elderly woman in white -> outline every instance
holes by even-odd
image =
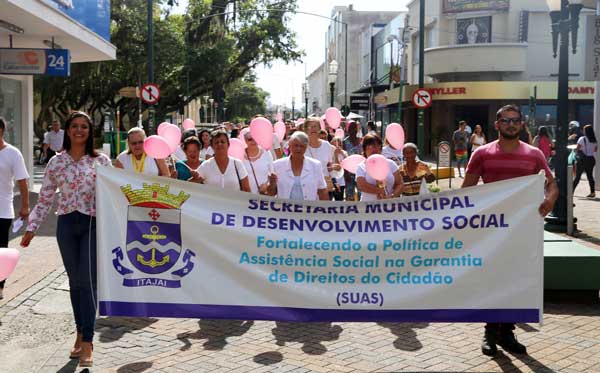
[[[170,174],[165,159],[154,159],[146,154],[143,147],[146,134],[142,128],[135,127],[128,130],[127,139],[128,148],[117,156],[115,167],[142,174],[165,176],[169,176]]]
[[[288,198],[294,200],[329,200],[327,186],[323,174],[323,169],[320,162],[309,157],[305,157],[305,152],[309,142],[308,136],[303,132],[297,131],[290,138],[289,143],[290,157],[279,159],[273,163],[274,173],[269,179],[270,182],[268,190],[270,195],[276,195],[280,198]]]

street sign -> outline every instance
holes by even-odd
[[[0,74],[31,75],[70,76],[70,54],[68,49],[32,49],[10,48],[0,48]]]
[[[155,84],[146,84],[142,86],[141,93],[141,98],[146,104],[153,105],[157,104],[159,100],[160,96],[160,91],[157,85]]]
[[[590,81],[600,81],[600,16],[592,15],[588,15],[586,21],[587,28],[586,33],[586,41],[584,47],[585,60],[584,67],[585,65],[584,79]]]
[[[438,160],[439,167],[450,167],[450,156],[451,150],[450,145],[449,143],[444,141],[445,142],[440,142],[438,145],[438,156],[439,162]]]
[[[412,97],[412,101],[414,105],[418,108],[423,109],[428,107],[431,106],[432,100],[432,98],[431,93],[424,89],[418,89],[413,93]]]
[[[132,98],[134,98],[139,97],[138,88],[136,87],[124,87],[119,90],[119,95],[123,97]]]

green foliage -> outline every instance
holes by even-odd
[[[292,13],[296,8],[296,0],[189,0],[187,15],[172,15],[165,6],[169,0],[154,0],[154,53],[155,81],[161,88],[161,98],[156,110],[158,118],[183,106],[197,97],[208,95],[229,108],[228,116],[248,117],[249,111],[264,112],[264,99],[268,94],[254,86],[253,78],[247,78],[254,68],[261,64],[270,65],[276,58],[288,62],[299,60],[302,54],[298,51],[294,33],[287,28]],[[104,111],[120,109],[122,118],[134,123],[139,115],[137,99],[118,97],[119,89],[147,82],[147,47],[146,0],[111,0],[111,41],[117,48],[117,60],[111,61],[72,64],[72,76],[65,78],[39,76],[35,80],[35,90],[41,110],[36,122],[36,133],[42,134],[41,124],[56,116],[64,119],[72,109],[83,109],[102,119]]]

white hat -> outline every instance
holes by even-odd
[[[578,121],[571,121],[569,124],[570,127],[579,127],[580,125]]]

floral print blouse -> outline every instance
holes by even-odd
[[[86,215],[95,216],[96,165],[111,166],[111,161],[105,154],[100,154],[96,157],[85,155],[77,162],[66,152],[60,152],[48,162],[39,196],[38,202],[29,216],[29,222],[27,230],[33,232],[37,230],[41,222],[45,220],[53,203],[57,188],[60,192],[56,215],[63,215],[78,211]]]

